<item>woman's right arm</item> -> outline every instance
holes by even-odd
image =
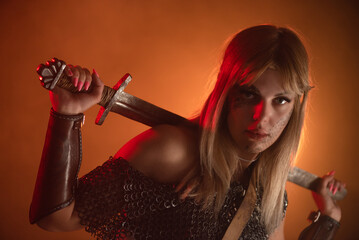
[[[94,85],[94,90],[90,93],[72,94],[61,89],[55,89],[50,94],[53,110],[50,116],[50,120],[41,162],[30,211],[30,223],[36,223],[42,228],[49,231],[70,231],[79,229],[84,227],[80,223],[80,218],[78,214],[81,214],[83,223],[87,221],[85,215],[89,203],[92,207],[98,203],[105,207],[107,212],[112,205],[104,203],[109,199],[104,195],[111,193],[98,194],[97,190],[103,186],[104,181],[114,182],[112,178],[121,179],[121,173],[114,164],[115,161],[109,161],[82,178],[77,183],[77,175],[81,157],[80,132],[82,113],[96,103],[100,101],[103,85],[96,73],[91,76],[88,70],[77,67],[69,67],[68,75],[72,77],[73,85],[84,86]],[[179,183],[192,170],[197,168],[197,131],[190,128],[164,125],[148,130],[132,139],[116,154],[115,159],[121,157],[129,161],[131,166],[153,180],[162,183]],[[75,208],[74,192],[77,186],[77,203]],[[103,211],[99,210],[98,218],[102,217]],[[122,181],[114,181],[118,183]]]
[[[95,71],[91,75],[88,70],[80,67],[67,66],[65,71],[68,76],[72,78],[72,82],[79,90],[86,90],[92,85],[92,91],[74,94],[56,87],[53,91],[50,91],[50,98],[52,103],[52,107],[42,155],[30,209],[30,221],[49,231],[69,231],[81,228],[80,220],[74,208],[74,195],[77,184],[77,175],[79,170],[81,159],[81,128],[83,121],[83,112],[95,104],[100,101],[103,88],[103,84]]]

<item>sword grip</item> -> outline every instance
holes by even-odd
[[[39,74],[39,78],[42,85],[45,89],[52,90],[56,86],[66,90],[73,93],[78,93],[91,92],[93,88],[92,84],[87,91],[85,90],[78,91],[78,90],[73,84],[70,77],[69,77],[63,72],[66,66],[65,62],[54,57],[51,61],[47,61],[46,64],[40,64],[37,69],[37,73]],[[104,86],[103,92],[102,93],[101,100],[98,104],[105,107],[114,95],[116,91],[108,86]]]
[[[70,77],[66,76],[67,75],[63,73],[60,78],[57,84],[55,85],[57,86],[73,93],[80,93],[91,92],[93,88],[93,87],[91,84],[88,90],[84,90],[78,91],[78,89],[73,85]],[[110,87],[109,87],[105,85],[102,93],[100,103],[99,101],[98,105],[105,107],[112,98],[114,95],[116,91]]]

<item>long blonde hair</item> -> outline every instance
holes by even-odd
[[[296,92],[293,111],[289,122],[276,142],[262,153],[253,171],[256,187],[263,188],[261,211],[261,219],[269,233],[275,229],[283,218],[283,201],[285,185],[292,161],[296,154],[299,144],[304,115],[304,110],[307,98],[307,94],[310,88],[308,76],[308,55],[301,41],[293,31],[287,28],[281,28],[270,25],[260,25],[243,30],[236,34],[230,42],[225,52],[222,64],[219,71],[215,87],[207,99],[197,120],[203,128],[200,145],[201,180],[194,194],[195,198],[204,203],[204,207],[208,207],[214,204],[215,210],[219,211],[224,201],[226,194],[235,175],[239,170],[238,157],[236,147],[227,129],[227,117],[229,109],[227,98],[230,90],[236,83],[245,84],[253,84],[266,69],[275,67],[282,75],[284,89]]]

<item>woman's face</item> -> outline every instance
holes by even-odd
[[[227,122],[229,131],[238,148],[239,155],[246,158],[251,158],[270,147],[279,137],[289,120],[293,109],[295,94],[294,92],[286,92],[281,85],[281,77],[278,71],[268,69],[261,75],[255,83],[250,86],[246,85],[240,86],[238,84],[234,86],[229,95],[229,112]]]

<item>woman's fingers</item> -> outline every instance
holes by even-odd
[[[346,184],[334,178],[335,171],[332,171],[331,172],[324,176],[323,177],[321,188],[319,189],[319,193],[324,196],[326,197],[328,189],[334,196],[338,191],[342,191],[345,188]]]
[[[76,73],[74,73],[77,78],[78,76],[78,85],[77,87],[78,91],[81,91],[83,88],[86,78],[86,74],[85,69],[84,69],[79,66],[75,66],[74,70],[75,69],[76,69]]]
[[[72,71],[71,70],[72,65],[67,65],[65,68],[65,72],[67,76],[72,77],[73,75]]]
[[[85,68],[78,66],[67,65],[66,69],[65,67],[65,72],[67,76],[71,77],[73,85],[77,88],[78,91],[85,90],[83,91],[87,91],[89,88],[91,84],[92,80],[92,76],[89,70]]]
[[[80,91],[81,91],[83,87],[87,77],[87,73],[86,73],[85,69],[81,68],[80,66],[76,66],[68,65],[69,69],[69,71],[67,71],[72,73],[71,79],[72,77],[72,82],[75,87],[77,87],[77,90]]]
[[[72,82],[75,87],[78,87],[79,73],[78,69],[77,69],[72,65],[67,65],[65,69],[65,71],[67,75],[67,76],[71,77]]]
[[[91,93],[94,97],[95,96],[97,103],[100,102],[104,86],[104,85],[95,69],[93,69],[92,78],[92,82],[93,88]]]
[[[346,188],[346,184],[342,182],[339,183],[341,183],[338,189],[338,191],[341,191]]]
[[[332,171],[322,177],[322,180],[318,190],[318,194],[319,193],[324,196],[325,195],[327,194],[327,189],[332,192],[333,192],[335,179],[334,178],[335,171]]]
[[[328,189],[333,195],[345,188],[345,184],[338,180],[334,178],[335,171],[332,171],[327,174],[328,175],[323,176],[323,179],[321,188],[319,192],[324,196],[327,193],[324,191]]]
[[[104,85],[102,81],[100,79],[99,74],[95,71],[97,70],[93,69],[92,77],[94,86],[95,86],[99,87]]]
[[[329,191],[333,194],[335,194],[338,190],[339,192],[342,187],[344,187],[344,184],[334,178],[335,171],[332,171],[322,177],[319,185],[318,186],[317,193],[313,192],[313,197],[319,209],[322,213],[331,217],[338,221],[340,221],[341,217],[341,211],[340,207],[336,204],[336,201],[334,201],[329,193]]]
[[[88,90],[91,84],[92,78],[90,71],[87,69],[83,69],[85,77],[83,88],[86,92]]]
[[[50,94],[51,101],[54,109],[58,112],[65,114],[76,114],[85,111],[95,104],[100,102],[104,86],[98,75],[95,70],[92,74],[88,69],[77,66],[67,65],[64,72],[70,79],[71,77],[72,84],[76,87],[79,92],[74,94],[63,89],[55,87]]]
[[[344,185],[341,181],[334,179],[333,188],[333,196],[337,191],[341,191],[344,187]]]

